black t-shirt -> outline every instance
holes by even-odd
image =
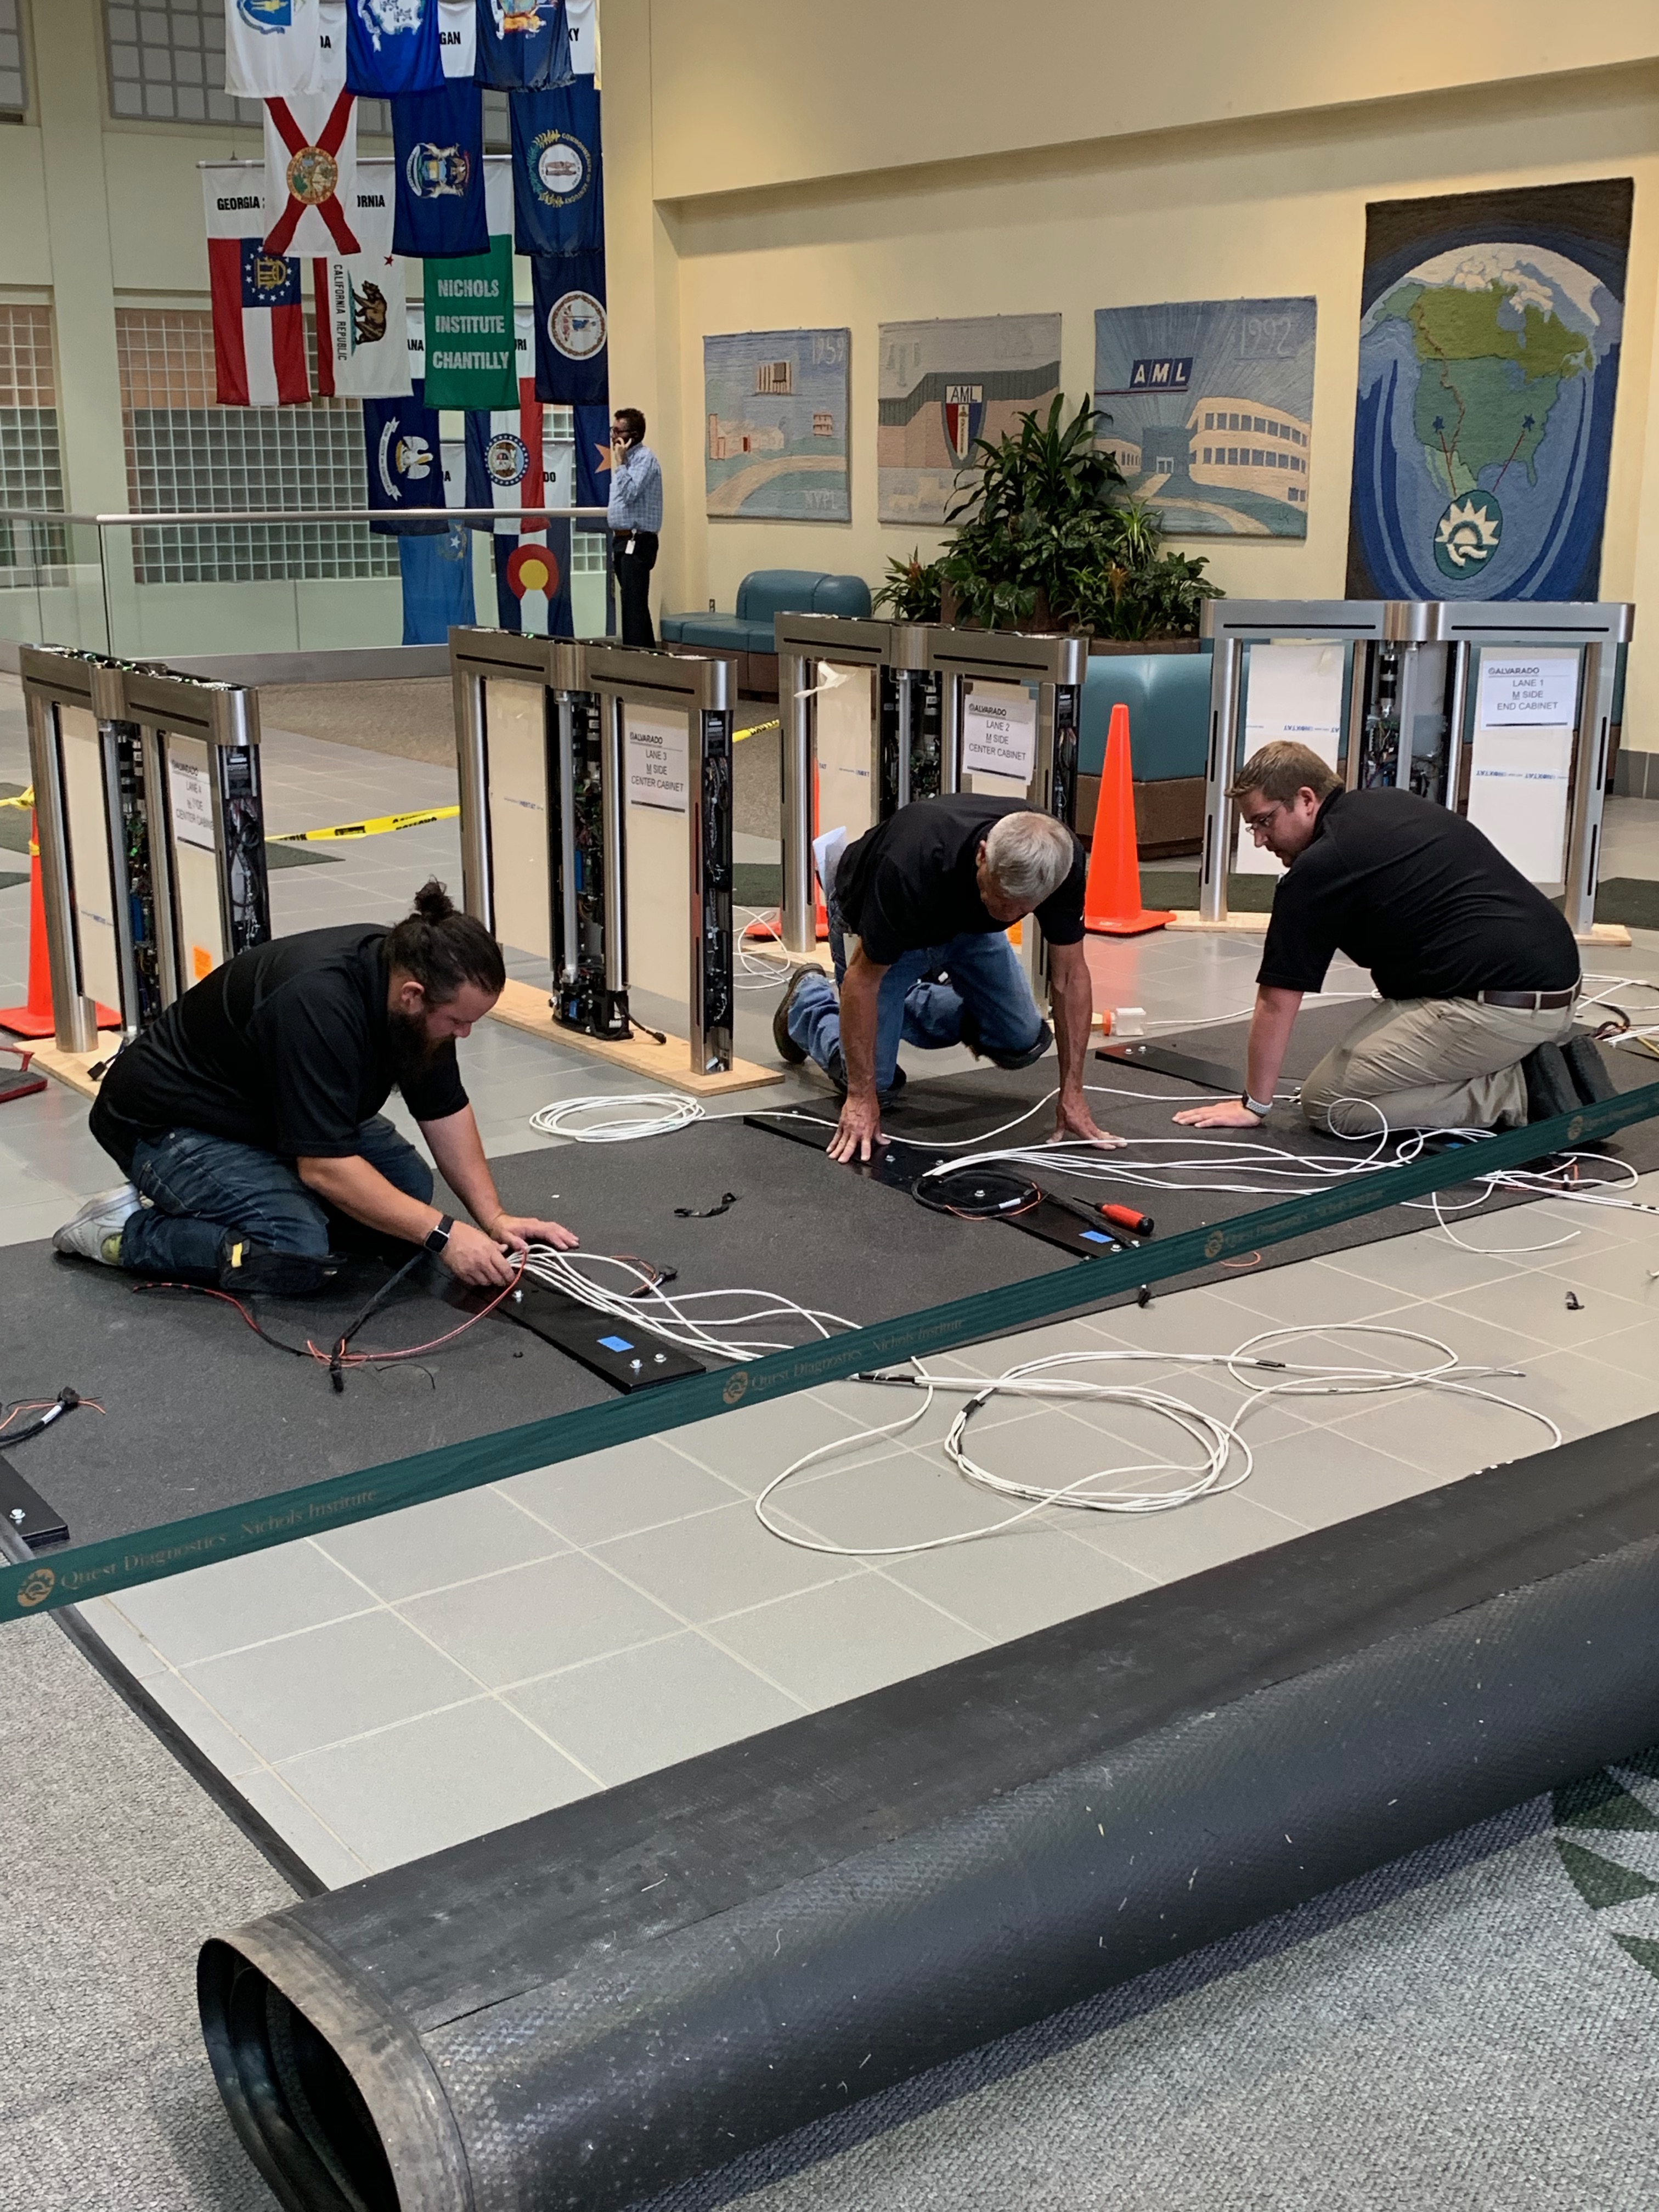
[[[868,960],[887,967],[905,951],[942,945],[958,934],[991,933],[1006,927],[991,917],[978,893],[975,872],[978,848],[997,821],[1008,814],[1031,811],[1024,801],[962,793],[916,800],[865,834],[846,849],[836,872],[836,894],[846,926],[859,936]],[[1083,848],[1074,842],[1073,866],[1063,882],[1035,912],[1038,925],[1051,945],[1082,942],[1086,865]]]
[[[1322,988],[1332,956],[1338,949],[1370,973],[1385,999],[1472,998],[1481,989],[1554,990],[1574,986],[1581,974],[1577,945],[1565,918],[1466,818],[1407,791],[1383,788],[1338,792],[1322,802],[1312,841],[1290,866],[1276,892],[1257,981],[1267,987],[1307,992]]]
[[[395,1086],[419,1121],[444,1119],[468,1104],[451,1041],[415,1076],[398,1078],[387,1016],[388,975],[383,927],[357,924],[321,929],[273,940],[238,955],[195,986],[121,1053],[101,1085],[96,1113],[143,1134],[187,1127],[287,1157],[349,1157],[360,1124],[377,1115]]]

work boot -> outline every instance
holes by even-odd
[[[121,1237],[126,1221],[140,1208],[141,1200],[133,1185],[127,1183],[92,1198],[70,1219],[52,1234],[53,1249],[61,1255],[81,1257],[106,1266],[118,1267]]]
[[[228,1231],[221,1244],[218,1287],[234,1294],[309,1295],[319,1290],[338,1272],[343,1261],[337,1255],[283,1252],[256,1243],[240,1231]]]
[[[996,1066],[1007,1070],[1018,1070],[1034,1064],[1048,1052],[1054,1042],[1054,1032],[1047,1021],[1040,1022],[1038,1037],[1028,1049],[1011,1053],[987,1051],[981,1045],[978,1021],[971,1008],[963,1007],[961,1023],[961,1041],[975,1058],[987,1058]]]
[[[791,969],[785,990],[774,1012],[772,1027],[775,1046],[781,1060],[788,1066],[799,1066],[809,1057],[805,1051],[790,1035],[788,1026],[789,1016],[801,985],[810,978],[822,978],[822,971],[814,965],[802,965]]]
[[[1560,1048],[1561,1054],[1580,1103],[1589,1104],[1613,1097],[1616,1090],[1606,1061],[1594,1036],[1579,1035]]]
[[[1562,1048],[1552,1043],[1539,1046],[1523,1058],[1519,1066],[1526,1086],[1527,1122],[1531,1124],[1576,1111],[1582,1101]]]

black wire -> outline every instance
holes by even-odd
[[[60,1389],[54,1402],[36,1420],[21,1429],[0,1431],[0,1450],[4,1450],[39,1437],[66,1414],[80,1407],[82,1401],[79,1394],[72,1389],[66,1387]]]
[[[333,1349],[329,1365],[330,1382],[337,1394],[343,1392],[343,1360],[353,1337],[386,1303],[396,1290],[428,1255],[421,1248],[380,1287],[339,1336]]]
[[[918,1180],[912,1193],[917,1202],[929,1210],[952,1214],[959,1218],[994,1219],[1037,1204],[1043,1194],[1035,1183],[1005,1169],[972,1167],[964,1163]],[[963,1177],[971,1177],[971,1187],[952,1196],[951,1188]]]

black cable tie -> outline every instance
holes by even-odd
[[[678,1206],[673,1209],[675,1218],[712,1218],[725,1214],[738,1200],[739,1194],[727,1190],[718,1204],[709,1208],[701,1209]]]

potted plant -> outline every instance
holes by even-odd
[[[975,442],[976,462],[945,520],[955,526],[954,539],[934,564],[942,588],[942,619],[975,627],[1065,628],[1146,646],[1196,638],[1202,602],[1220,591],[1205,574],[1206,559],[1164,550],[1162,522],[1154,507],[1131,499],[1113,454],[1097,447],[1097,412],[1085,401],[1067,422],[1063,395],[1055,395],[1044,422],[1033,410],[1020,416],[1018,432]]]
[[[942,581],[938,561],[923,563],[918,548],[907,561],[897,556],[888,561],[886,580],[872,597],[873,611],[890,615],[895,621],[920,623],[937,623],[942,620]]]

